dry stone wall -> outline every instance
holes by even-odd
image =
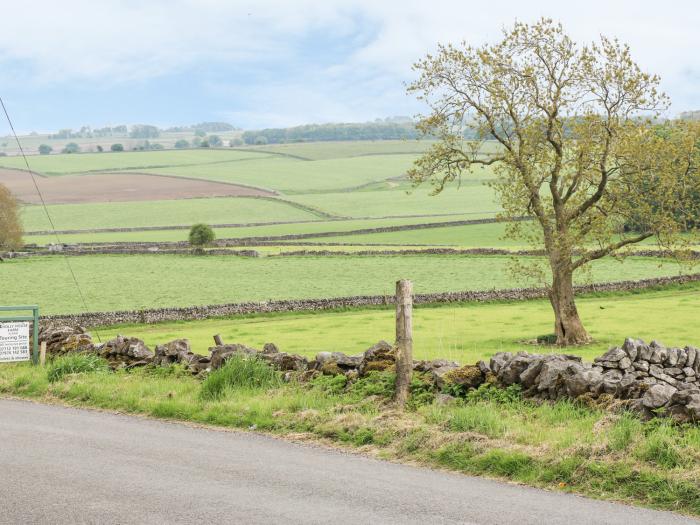
[[[279,300],[263,302],[252,302],[172,308],[149,309],[129,311],[81,313],[82,314],[42,316],[45,321],[73,326],[93,327],[120,324],[148,324],[171,321],[197,320],[248,314],[299,311],[313,311],[330,310],[394,304],[394,296],[359,296],[321,299]],[[442,293],[416,294],[413,299],[415,304],[469,302],[484,302],[500,300],[510,301],[547,298],[547,288],[514,288],[501,290],[449,292]],[[584,285],[576,287],[576,293],[583,293],[621,291],[700,281],[700,274],[683,276],[655,278],[635,281],[625,281]]]
[[[449,360],[414,361],[413,369],[428,379],[435,392],[465,393],[487,382],[502,387],[520,385],[524,397],[546,400],[570,399],[589,404],[630,409],[647,418],[665,414],[681,422],[700,421],[700,352],[696,347],[668,348],[655,341],[648,344],[640,340],[628,338],[621,347],[614,347],[591,363],[583,362],[580,357],[563,354],[497,353],[488,361],[464,366]],[[207,356],[193,354],[187,339],[180,339],[158,346],[152,351],[139,339],[119,336],[103,344],[94,344],[83,329],[63,326],[46,326],[40,332],[41,340],[46,341],[49,353],[58,355],[71,351],[96,353],[106,359],[113,368],[125,367],[182,365],[195,376],[218,369],[234,356],[254,357],[265,361],[285,374],[286,381],[295,378],[302,381],[319,374],[336,375],[343,374],[351,381],[375,371],[393,370],[396,364],[396,349],[387,342],[381,341],[358,355],[350,356],[340,352],[320,352],[311,360],[299,355],[282,352],[270,342],[260,350],[237,344],[224,344],[211,347]],[[442,394],[443,402],[452,396]],[[80,338],[81,344],[75,345],[76,337]]]

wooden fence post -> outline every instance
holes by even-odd
[[[217,334],[213,336],[215,343],[218,346],[223,346],[224,344],[220,334]]]
[[[47,345],[46,341],[41,341],[40,346],[39,362],[40,366],[44,367],[45,366],[46,356]]]
[[[396,284],[396,345],[397,349],[396,360],[395,400],[398,407],[403,409],[408,398],[413,366],[412,316],[412,282],[408,280],[399,280]]]

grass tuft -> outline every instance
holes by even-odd
[[[105,359],[93,354],[72,353],[59,357],[52,361],[47,370],[47,378],[50,384],[60,380],[67,375],[72,374],[107,372],[110,370],[109,365]]]
[[[248,390],[258,391],[270,389],[280,386],[282,382],[280,374],[265,362],[257,358],[238,356],[233,356],[227,360],[224,366],[210,373],[202,384],[201,397],[206,400],[216,400],[226,396],[229,391]]]

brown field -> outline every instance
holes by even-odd
[[[99,174],[71,175],[49,177],[34,175],[46,203],[53,204],[165,200],[189,198],[240,196],[275,196],[273,192],[261,189],[232,184],[158,175],[135,173],[122,173],[118,174],[103,173]],[[39,204],[40,200],[29,173],[21,170],[0,169],[0,183],[5,185],[21,201],[30,204]]]

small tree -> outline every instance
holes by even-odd
[[[50,154],[53,150],[53,148],[49,145],[45,144],[41,144],[38,148],[38,152],[42,155],[46,155]]]
[[[255,145],[267,145],[268,143],[268,138],[264,135],[260,135],[256,136],[254,141]]]
[[[113,152],[122,152],[124,151],[124,147],[123,144],[119,143],[116,143],[111,145],[110,150]]]
[[[19,204],[8,188],[0,183],[0,250],[16,250],[22,246],[22,235],[23,231],[19,215]]]
[[[67,145],[63,148],[62,153],[67,154],[71,154],[80,152],[80,146],[76,143],[72,142],[67,144],[65,144]]]
[[[204,252],[204,248],[212,243],[215,239],[215,234],[212,228],[206,224],[200,223],[192,226],[189,233],[189,242],[193,249],[194,253],[201,254]]]
[[[180,139],[175,142],[174,147],[177,149],[184,149],[189,147],[190,145],[188,141],[184,139]]]
[[[700,186],[698,143],[700,131],[686,124],[672,123],[658,130],[650,120],[669,105],[667,97],[658,90],[659,77],[643,72],[632,59],[628,47],[602,36],[600,42],[588,46],[576,44],[559,25],[544,19],[533,25],[516,23],[498,43],[479,47],[442,45],[435,56],[429,55],[414,66],[421,76],[408,89],[430,105],[431,113],[420,121],[418,129],[439,139],[408,173],[417,184],[430,179],[438,192],[475,166],[495,165],[496,176],[493,186],[504,210],[500,217],[508,219],[507,236],[527,241],[545,251],[550,301],[554,310],[556,339],[559,344],[585,343],[591,340],[580,319],[574,300],[573,273],[595,260],[612,254],[620,257],[630,252],[624,248],[653,237],[662,248],[677,251],[687,246],[688,238],[679,235],[699,214],[690,197]],[[483,147],[485,139],[496,140],[498,147],[487,150]],[[625,231],[625,224],[634,224],[636,231]],[[533,221],[511,221],[526,215]],[[465,136],[476,136],[477,141],[466,140]],[[519,270],[533,270],[522,265]]]
[[[209,145],[212,147],[221,147],[223,143],[221,138],[217,135],[210,135],[208,138]]]

